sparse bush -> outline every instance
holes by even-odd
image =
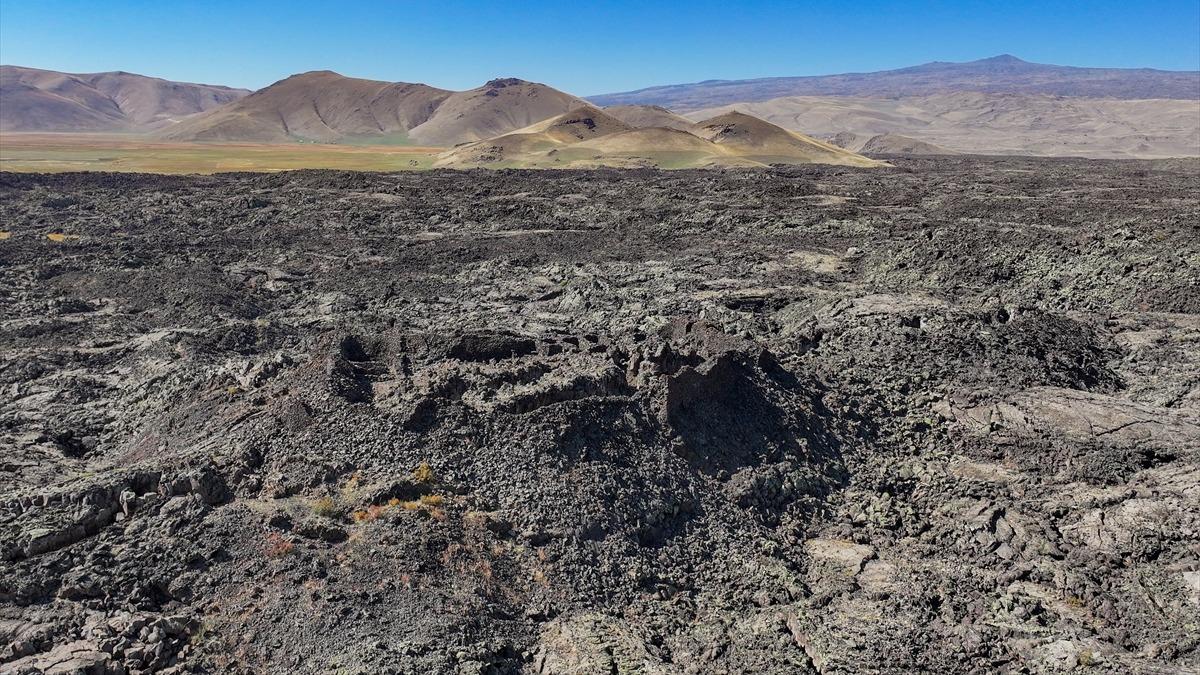
[[[341,490],[342,496],[348,499],[352,497],[357,490],[361,479],[361,475],[360,472],[356,471],[351,476]]]
[[[425,484],[434,482],[435,478],[435,474],[427,462],[422,462],[412,473],[412,480],[419,484]]]
[[[372,522],[380,518],[390,507],[387,505],[372,505],[364,509],[358,510],[353,513],[353,519],[358,523]]]
[[[330,496],[325,496],[312,503],[312,511],[316,516],[332,519],[340,518],[342,512],[335,501]]]
[[[196,645],[202,645],[217,636],[213,622],[209,619],[203,619],[197,625],[191,637],[191,642]]]
[[[265,554],[271,558],[282,558],[291,555],[295,552],[295,544],[278,533],[268,533],[265,549]]]
[[[445,514],[439,507],[444,504],[445,500],[441,495],[422,495],[416,500],[404,501],[393,497],[383,504],[371,505],[353,512],[351,516],[355,523],[367,523],[372,522],[380,518],[390,509],[399,508],[407,511],[426,510],[437,520],[444,520]]]

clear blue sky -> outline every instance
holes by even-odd
[[[962,61],[1008,52],[1030,61],[1072,65],[1200,70],[1200,0],[978,1],[860,1],[773,2],[764,0],[671,2],[553,0],[478,2],[309,2],[158,1],[0,0],[0,62],[74,72],[123,70],[179,80],[258,88],[297,72],[327,68],[347,75],[393,81],[415,81],[462,90],[499,76],[523,77],[583,95],[689,81],[879,70],[938,60]]]

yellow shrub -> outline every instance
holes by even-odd
[[[422,484],[434,482],[435,478],[434,472],[428,463],[423,462],[412,472],[412,478],[414,482]]]
[[[340,510],[337,506],[336,502],[330,497],[326,496],[315,501],[312,505],[312,509],[315,514],[322,517],[330,518],[334,518],[338,517]]]

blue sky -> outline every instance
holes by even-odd
[[[123,70],[179,80],[258,88],[297,72],[325,68],[353,76],[394,81],[417,81],[452,89],[472,88],[493,77],[512,76],[539,81],[581,95],[700,80],[881,70],[936,60],[963,61],[1009,52],[1030,61],[1074,65],[1200,70],[1200,1],[1043,1],[771,2],[763,0],[661,3],[645,1],[371,2],[237,2],[0,0],[0,62],[74,72]]]

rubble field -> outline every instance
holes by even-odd
[[[0,173],[0,673],[345,673],[562,674],[1016,672],[1177,673],[1200,669],[1200,162],[894,156],[889,168],[796,167],[755,170],[442,171],[380,174],[325,171],[201,176]]]

